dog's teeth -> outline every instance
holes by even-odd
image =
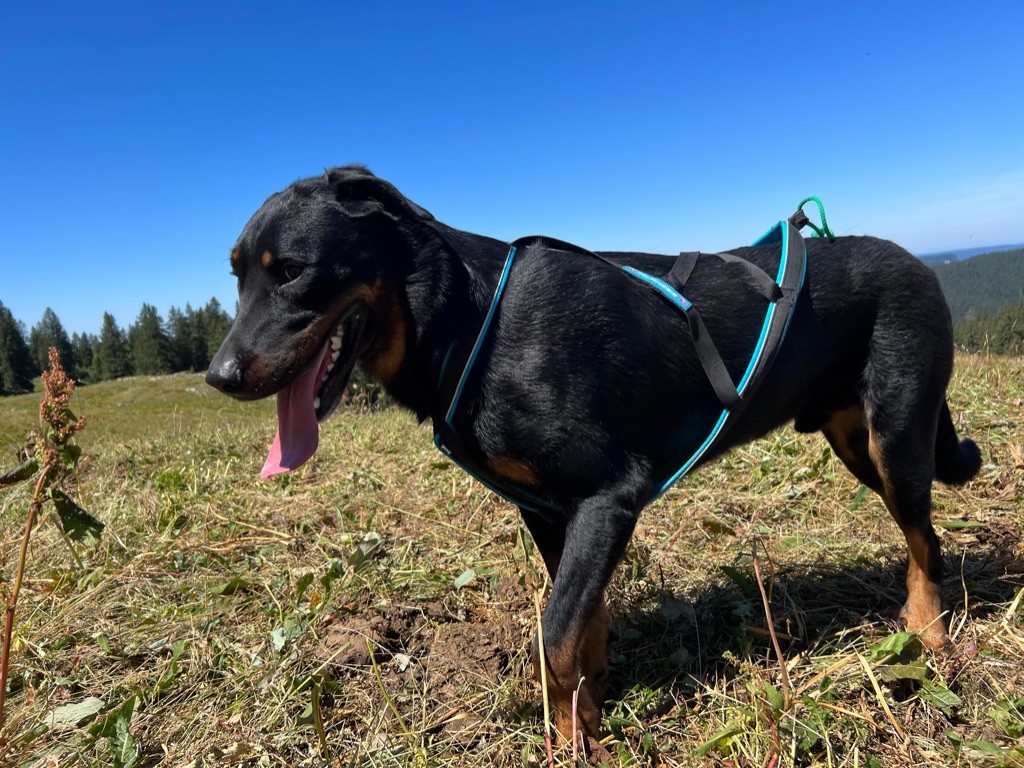
[[[314,409],[319,409],[320,407],[321,401],[319,397],[316,397],[314,400],[313,405],[314,403]]]
[[[334,349],[331,354],[331,359],[332,363],[334,362],[339,358],[340,354],[340,350],[338,349]]]
[[[335,365],[333,361],[332,362],[328,364],[326,369],[328,371],[326,372],[330,372],[334,369]]]
[[[330,341],[332,349],[336,351],[340,349],[342,342],[341,336],[332,336]]]

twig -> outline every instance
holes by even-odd
[[[760,572],[758,557],[755,543],[752,559],[756,579],[762,599],[768,630],[779,665],[783,690],[783,709],[788,710],[792,700],[793,687],[789,678],[788,671],[775,630],[770,605]]]
[[[319,745],[319,752],[322,759],[329,760],[329,750],[323,720],[320,702],[321,690],[321,685],[317,682],[312,685],[312,712]]]
[[[872,685],[881,706],[897,733],[904,742],[908,740],[907,735],[894,716],[884,697],[882,690],[866,659],[862,655],[858,654],[858,658]]]
[[[573,693],[572,700],[572,760],[575,765],[578,756],[577,747],[578,741],[577,737],[578,733],[577,725],[578,717],[578,702],[579,692],[582,685],[586,678],[581,677]]]
[[[44,501],[43,492],[53,468],[49,463],[43,467],[34,489],[22,539],[12,588],[8,600],[5,616],[2,647],[0,654],[0,727],[4,722],[4,708],[9,667],[10,648],[12,640],[14,615],[23,579],[31,534],[35,521]]]
[[[535,606],[537,626],[538,648],[542,693],[544,728],[544,736],[549,767],[554,768],[553,744],[551,730],[550,709],[546,670],[546,659],[544,646],[540,595],[538,591],[535,595]]]

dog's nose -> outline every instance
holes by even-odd
[[[205,378],[206,383],[229,395],[239,392],[243,383],[243,372],[237,358],[231,357],[221,361],[212,361]]]

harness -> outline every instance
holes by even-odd
[[[491,473],[474,459],[454,425],[463,392],[485,341],[506,286],[512,266],[519,252],[535,246],[582,253],[605,262],[654,290],[680,312],[687,322],[699,361],[723,409],[704,439],[676,471],[656,484],[647,503],[658,498],[687,473],[725,433],[743,412],[764,379],[786,335],[806,273],[806,248],[798,230],[810,224],[817,236],[823,233],[809,222],[802,209],[805,200],[793,216],[776,224],[754,242],[753,246],[778,244],[780,251],[779,267],[774,278],[749,261],[730,254],[680,253],[667,274],[658,277],[626,265],[620,265],[600,255],[564,242],[544,237],[524,237],[511,244],[489,307],[473,345],[458,375],[448,368],[457,342],[449,347],[443,361],[438,386],[443,398],[448,390],[452,392],[443,420],[434,419],[434,443],[442,453],[495,493],[526,510],[542,514],[559,510],[554,503],[517,485],[495,481]],[[766,314],[750,359],[738,383],[734,383],[695,305],[684,296],[685,285],[701,258],[712,258],[744,267],[743,277],[749,288],[767,302]],[[816,198],[807,198],[819,204],[825,234],[834,238],[824,219],[824,212]]]

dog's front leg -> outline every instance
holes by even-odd
[[[553,587],[542,621],[549,691],[558,730],[563,738],[569,739],[573,732],[572,696],[579,690],[575,727],[577,731],[594,738],[598,737],[602,701],[607,674],[607,641],[610,617],[602,595],[612,572],[622,555],[635,526],[638,511],[624,504],[620,494],[607,494],[590,498],[579,504],[566,525],[564,544],[557,566]],[[539,659],[535,647],[534,664],[539,677]]]

